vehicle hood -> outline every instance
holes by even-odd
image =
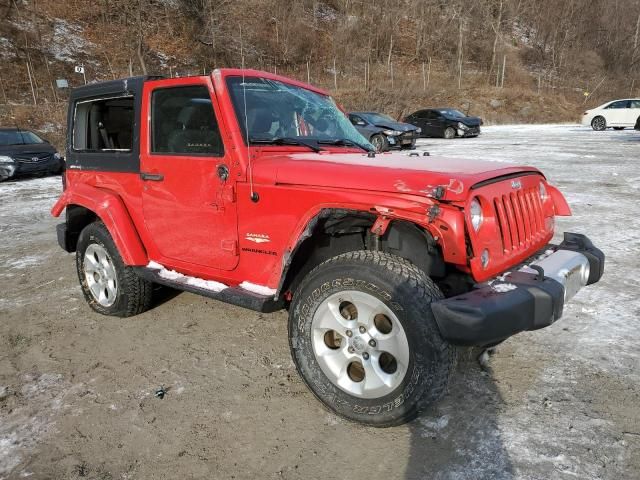
[[[270,154],[259,156],[253,164],[254,179],[256,183],[310,186],[418,195],[427,197],[432,196],[435,188],[442,185],[445,189],[445,194],[441,199],[447,201],[461,201],[466,199],[472,186],[479,182],[506,175],[529,172],[541,173],[535,167],[515,166],[503,163],[434,156],[411,156],[406,153],[386,153],[370,158],[364,153],[338,153],[326,151],[319,153]]]
[[[415,130],[418,128],[413,125],[409,124],[400,122],[387,121],[385,122],[379,122],[374,125],[380,128],[400,131],[405,132]]]
[[[22,144],[16,145],[0,146],[0,155],[12,156],[17,155],[40,154],[46,153],[51,154],[56,152],[55,148],[51,144],[45,143],[43,144]]]
[[[481,119],[478,117],[445,117],[449,120],[457,122],[461,122],[466,125],[472,127],[480,126],[481,124]]]

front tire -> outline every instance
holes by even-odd
[[[431,302],[443,298],[440,290],[421,270],[405,259],[384,252],[356,251],[337,256],[318,266],[305,277],[293,298],[289,318],[289,334],[292,357],[300,374],[315,396],[328,408],[344,418],[376,427],[389,427],[407,422],[444,393],[455,362],[455,349],[441,338],[430,307]]]
[[[388,143],[385,137],[381,134],[376,134],[371,137],[370,142],[374,147],[377,152],[383,152],[387,150],[388,148]]]
[[[604,131],[607,127],[605,118],[601,116],[597,116],[592,119],[591,124],[593,130],[596,131]]]
[[[105,225],[100,222],[94,222],[84,228],[79,236],[76,253],[76,266],[81,287],[86,300],[90,307],[97,312],[105,315],[121,317],[128,317],[142,313],[150,308],[152,300],[153,284],[137,275],[133,268],[125,265]]]
[[[448,127],[444,130],[443,137],[443,138],[447,139],[451,139],[455,138],[456,134],[456,132],[454,128],[452,127]]]

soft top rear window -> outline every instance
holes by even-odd
[[[73,149],[79,151],[121,151],[128,152],[132,149],[134,129],[134,96],[118,96],[115,97],[78,101],[75,108],[73,139]]]

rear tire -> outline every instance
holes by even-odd
[[[597,116],[592,119],[591,124],[593,130],[596,131],[604,131],[607,127],[605,118],[601,116]]]
[[[444,130],[443,134],[443,138],[447,139],[451,139],[455,138],[456,134],[456,132],[454,128],[452,127],[448,127]]]
[[[332,258],[315,268],[304,278],[292,301],[289,318],[289,334],[291,353],[299,373],[314,395],[330,410],[347,419],[376,427],[387,427],[402,424],[414,418],[426,407],[444,394],[455,363],[455,349],[441,337],[430,307],[432,301],[444,298],[439,289],[423,272],[407,260],[387,253],[370,251],[354,251]]]
[[[100,222],[93,222],[83,229],[78,240],[76,255],[76,266],[81,287],[86,300],[90,307],[97,312],[105,315],[121,317],[129,317],[142,313],[150,308],[152,300],[153,284],[137,275],[133,268],[125,265],[105,225]]]

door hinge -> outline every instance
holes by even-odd
[[[232,255],[237,256],[238,254],[238,244],[237,240],[222,240],[221,243],[221,248],[223,251],[230,252]]]
[[[222,189],[222,200],[226,203],[234,203],[236,202],[236,198],[234,185],[230,185],[228,186],[224,186]]]
[[[210,205],[215,209],[220,212],[224,212],[226,204],[236,203],[236,199],[235,190],[233,186],[225,186],[216,191],[216,201]]]

